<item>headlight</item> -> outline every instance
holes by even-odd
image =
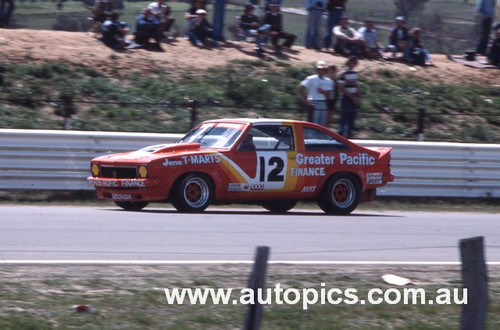
[[[91,172],[94,177],[95,177],[99,176],[100,172],[100,169],[98,165],[96,164],[92,164],[91,167]]]
[[[138,176],[141,178],[147,178],[148,176],[148,168],[144,165],[140,165],[138,168]]]

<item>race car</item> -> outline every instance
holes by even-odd
[[[91,176],[86,179],[95,189],[99,198],[110,200],[125,210],[140,210],[152,202],[170,202],[179,212],[202,212],[211,204],[250,203],[260,205],[272,212],[283,213],[293,208],[299,200],[315,200],[325,213],[344,215],[351,213],[357,206],[359,202],[373,200],[376,194],[376,189],[394,180],[390,170],[390,147],[364,148],[320,125],[303,121],[268,119],[223,119],[202,122],[175,143],[149,146],[137,151],[101,156],[91,160]]]

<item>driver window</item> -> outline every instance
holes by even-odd
[[[253,142],[255,146],[255,150],[272,150],[289,151],[294,150],[293,128],[291,126],[281,125],[273,125],[267,124],[265,125],[256,125],[251,128],[250,133],[253,137]]]

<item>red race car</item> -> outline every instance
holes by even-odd
[[[293,208],[299,200],[316,200],[322,210],[328,214],[349,214],[356,208],[360,200],[367,201],[375,197],[376,189],[394,180],[390,170],[390,147],[368,148],[362,147],[323,127],[312,123],[292,120],[260,119],[226,119],[205,121],[194,128],[176,143],[150,146],[136,151],[96,157],[91,162],[91,176],[86,180],[95,187],[99,198],[111,200],[125,210],[140,210],[153,201],[170,201],[179,212],[202,212],[212,203],[256,203],[273,212],[285,212]]]

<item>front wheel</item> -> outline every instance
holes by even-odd
[[[199,173],[195,174],[191,174],[184,177],[174,189],[173,193],[172,202],[173,206],[180,212],[202,212],[208,207],[213,197],[213,185],[210,179],[206,175]]]
[[[357,206],[360,199],[360,184],[358,178],[352,174],[348,173],[340,173],[333,176],[327,183],[318,201],[319,206],[325,213],[329,214],[346,215],[351,213]]]
[[[150,202],[142,201],[138,201],[134,202],[130,201],[129,202],[123,201],[114,201],[115,204],[125,210],[130,211],[138,211],[142,209],[148,205],[149,203]]]
[[[268,201],[264,203],[262,203],[262,207],[274,213],[285,213],[294,207],[297,203],[297,201],[293,200],[274,200],[272,201]]]

